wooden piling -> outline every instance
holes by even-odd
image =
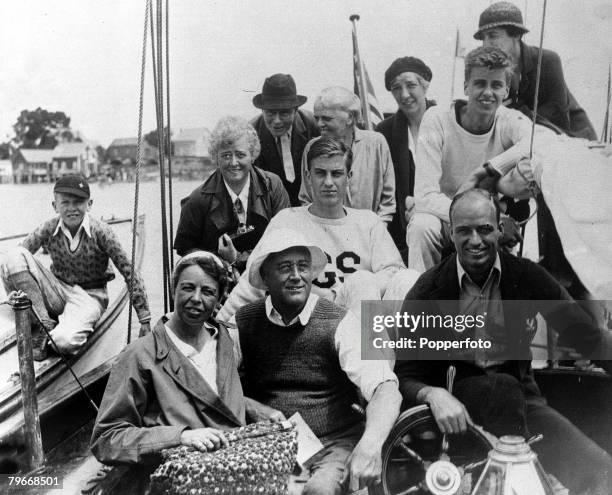
[[[32,347],[30,316],[31,301],[26,297],[17,297],[11,303],[15,317],[20,378],[22,391],[22,402],[23,406],[25,439],[28,449],[29,471],[41,468],[45,463],[42,441],[37,399]]]

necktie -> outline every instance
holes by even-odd
[[[237,197],[234,203],[234,210],[238,219],[239,224],[239,228],[244,226],[246,223],[246,216],[241,199]]]
[[[289,137],[286,133],[277,138],[277,142],[283,164],[285,174],[286,178],[289,183],[293,183],[295,180],[295,175],[294,166],[291,153],[291,146]]]

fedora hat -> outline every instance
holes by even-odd
[[[253,103],[256,108],[273,110],[295,108],[304,104],[307,100],[306,96],[297,95],[295,82],[291,75],[287,74],[275,74],[265,79],[262,92],[253,98]]]
[[[498,27],[514,27],[524,34],[530,31],[523,25],[523,18],[520,9],[510,2],[502,1],[493,4],[486,8],[481,14],[479,20],[479,26],[478,31],[474,34],[474,38],[482,41],[485,30]]]
[[[312,270],[312,280],[316,279],[326,266],[327,262],[326,256],[321,248],[310,244],[300,231],[287,228],[281,228],[266,232],[252,253],[248,263],[248,279],[251,285],[259,289],[265,290],[267,288],[260,273],[261,266],[270,255],[278,253],[294,247],[303,247],[309,250],[311,256]]]

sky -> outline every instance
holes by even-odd
[[[178,0],[170,2],[170,112],[172,129],[206,126],[211,129],[222,115],[234,114],[249,118],[257,113],[250,100],[260,91],[265,78],[279,72],[293,74],[299,94],[309,97],[304,107],[311,110],[313,100],[321,89],[335,84],[352,88],[352,50],[350,14],[360,14],[357,28],[361,54],[383,111],[396,111],[394,100],[384,87],[384,72],[395,58],[408,55],[420,57],[431,67],[434,76],[427,95],[444,105],[450,101],[456,31],[467,50],[479,45],[471,36],[476,30],[480,12],[492,2],[485,0]],[[145,0],[22,0],[0,2],[0,139],[0,143],[13,136],[12,128],[21,110],[40,107],[68,114],[73,129],[107,147],[114,138],[137,136],[138,109]],[[562,59],[568,85],[600,133],[604,115],[608,68],[612,57],[612,0],[548,0],[543,47],[555,50]],[[539,45],[543,0],[517,0],[516,5],[523,10],[530,31],[525,39],[528,44]],[[147,51],[144,116],[144,133],[155,128],[150,44]],[[454,98],[462,96],[463,60],[456,59]]]

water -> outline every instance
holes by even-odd
[[[153,325],[163,313],[163,280],[160,184],[158,180],[150,182],[142,182],[140,187],[139,213],[146,215],[145,226],[145,254],[141,271],[147,289]],[[44,221],[55,216],[51,203],[53,199],[51,183],[22,185],[0,184],[0,237],[28,233]],[[118,218],[133,216],[134,200],[134,183],[114,183],[110,186],[90,185],[93,203],[90,215],[96,218],[114,216]],[[173,221],[173,232],[176,232],[180,211],[180,201],[203,182],[201,181],[173,181],[173,199],[172,203]],[[131,239],[122,239],[126,252],[131,255]],[[15,240],[7,243],[15,245],[20,241]],[[0,249],[7,249],[5,242]]]

